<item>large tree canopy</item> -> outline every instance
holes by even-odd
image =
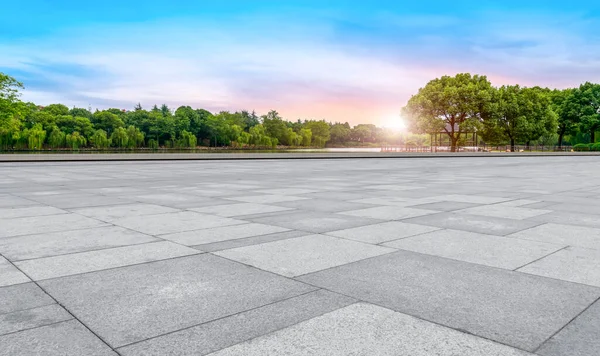
[[[452,152],[456,151],[461,134],[479,127],[484,119],[488,118],[490,111],[490,106],[493,95],[493,88],[487,77],[463,73],[453,77],[445,76],[431,81],[409,100],[407,105],[403,109],[403,116],[408,122],[410,129],[416,133],[426,133],[443,132],[447,134],[450,139]]]

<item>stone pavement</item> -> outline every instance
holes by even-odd
[[[600,354],[600,165],[599,157],[485,157],[461,158],[146,162],[10,163],[0,164],[0,355],[395,355],[488,356],[492,355],[591,356]]]

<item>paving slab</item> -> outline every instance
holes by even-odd
[[[53,299],[46,294],[43,290],[33,283],[25,283],[11,286],[0,287],[0,308],[0,314],[9,313],[43,306],[55,303]]]
[[[529,351],[533,351],[600,296],[600,289],[531,275],[406,251],[400,251],[299,277],[298,280],[398,311]]]
[[[395,249],[375,246],[325,235],[310,235],[301,237],[277,241],[258,245],[250,246],[215,252],[217,255],[288,277],[293,277],[345,264],[395,251]]]
[[[367,204],[354,203],[346,201],[340,200],[314,199],[306,199],[287,202],[274,203],[275,205],[283,207],[298,209],[302,210],[332,213],[339,212],[362,209],[371,207],[371,205]]]
[[[0,208],[9,208],[29,206],[35,205],[39,205],[39,203],[35,202],[35,201],[16,196],[12,195],[5,194],[1,194],[0,197]]]
[[[132,201],[119,197],[99,195],[78,193],[73,193],[71,194],[66,194],[54,195],[31,197],[31,199],[41,203],[63,209],[67,209],[84,207],[103,206],[132,203]]]
[[[110,226],[104,226],[95,228],[51,233],[43,233],[31,235],[0,238],[0,252],[11,261],[39,258],[72,253],[96,250],[107,248],[131,245],[156,241],[160,239],[131,230],[120,227]]]
[[[313,287],[215,256],[204,254],[163,261],[43,281],[39,283],[79,319],[91,328],[112,346],[118,347],[200,324],[312,291]]]
[[[260,214],[278,212],[293,210],[294,209],[271,205],[248,203],[240,203],[238,204],[231,204],[191,209],[189,209],[200,213],[211,214],[226,217],[233,217],[238,216]]]
[[[334,293],[322,290],[318,290],[295,297],[210,322],[204,324],[121,348],[118,350],[122,355],[127,356],[195,355],[200,356],[270,333],[354,303],[354,299]]]
[[[0,287],[29,282],[31,282],[31,280],[14,266],[6,259],[0,255]]]
[[[245,223],[245,224],[226,226],[200,230],[190,231],[172,234],[161,235],[161,238],[176,242],[188,246],[214,243],[224,241],[244,238],[263,235],[278,233],[289,231],[289,229],[275,226],[253,223]]]
[[[337,214],[368,218],[384,220],[399,220],[432,214],[439,213],[436,211],[391,206],[382,206],[380,207],[375,207],[357,210],[341,212]]]
[[[441,211],[446,212],[459,210],[481,206],[481,204],[469,203],[465,202],[447,201],[441,201],[439,202],[427,203],[423,204],[411,205],[406,204],[412,208],[430,210]]]
[[[600,228],[600,219],[597,217],[600,215],[582,213],[566,212],[559,211],[555,211],[550,213],[534,217],[529,220],[545,223],[552,223],[564,225],[582,226],[585,227]]]
[[[600,301],[597,301],[568,325],[539,348],[536,353],[543,356],[587,356],[596,355],[600,349],[600,319]]]
[[[326,234],[329,235],[368,243],[377,244],[395,240],[439,230],[439,228],[422,225],[412,224],[396,221],[392,221],[383,223],[336,231],[327,232]]]
[[[404,222],[424,225],[448,229],[467,231],[485,234],[489,234],[503,236],[540,225],[542,223],[536,221],[507,219],[503,218],[463,214],[452,212],[442,213],[422,216],[405,220]]]
[[[110,206],[106,206],[85,208],[71,209],[72,212],[104,221],[112,221],[126,216],[128,217],[169,213],[177,212],[178,210],[173,208],[151,204],[135,203],[137,204],[129,204]]]
[[[265,204],[296,201],[308,199],[309,198],[286,195],[267,194],[265,195],[256,195],[233,197],[228,197],[225,199],[230,200],[239,201],[243,202],[261,204]]]
[[[526,273],[553,278],[600,287],[600,250],[594,250],[575,247],[568,247],[519,269],[519,271]]]
[[[151,235],[157,235],[166,234],[225,226],[240,224],[244,223],[244,221],[210,215],[189,211],[184,212],[128,217],[126,217],[112,221],[113,224]]]
[[[559,245],[540,242],[522,240],[455,230],[439,230],[382,244],[384,246],[411,251],[495,267],[513,270],[546,256],[566,247],[566,245]]]
[[[395,355],[482,356],[524,356],[532,354],[421,320],[384,308],[364,303],[357,303],[259,338],[239,344],[212,354],[212,356],[240,356],[319,355],[338,356],[355,355],[359,356],[378,355]]]
[[[156,242],[78,253],[29,260],[16,262],[17,266],[35,280],[41,280],[97,271],[107,269],[150,262],[201,253],[200,251],[167,241]]]
[[[23,310],[5,314],[0,314],[0,335],[31,329],[64,321],[69,320],[74,318],[64,309],[57,304],[52,304],[45,306]]]
[[[0,336],[0,355],[23,356],[39,355],[50,356],[117,356],[117,354],[76,320],[71,320],[11,334]]]
[[[264,217],[258,217],[247,219],[253,222],[283,227],[287,228],[315,233],[321,233],[362,226],[369,225],[382,222],[382,220],[373,219],[358,217],[354,217],[337,214],[297,211],[293,211]]]
[[[106,223],[93,219],[74,214],[61,214],[59,215],[26,217],[3,220],[0,226],[0,238],[14,236],[27,235],[39,233],[48,233],[53,232],[74,230],[95,227],[106,226]]]
[[[553,211],[547,210],[525,208],[514,206],[509,206],[497,204],[498,205],[487,205],[469,208],[458,211],[458,213],[462,213],[476,215],[495,217],[522,220],[537,216],[544,215]]]
[[[582,226],[566,225],[560,224],[548,223],[514,233],[507,236],[522,239],[574,246],[600,250],[600,228],[593,228]]]
[[[252,236],[252,237],[229,240],[213,243],[196,245],[192,247],[205,252],[213,252],[230,249],[247,246],[255,245],[297,237],[310,235],[312,233],[295,230],[289,230],[284,232],[264,235]]]
[[[49,206],[26,206],[24,207],[4,208],[0,208],[0,222],[3,219],[9,219],[25,217],[64,214],[68,211]]]

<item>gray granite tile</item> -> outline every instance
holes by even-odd
[[[346,201],[340,200],[312,199],[306,199],[304,200],[299,200],[287,202],[274,203],[278,206],[297,209],[309,211],[313,211],[331,213],[362,209],[371,207],[371,205],[367,204],[354,203]]]
[[[72,320],[11,334],[0,336],[0,355],[21,356],[43,355],[46,356],[117,356],[117,354],[76,320]]]
[[[531,351],[535,349],[600,296],[600,289],[536,276],[405,251],[392,253],[300,277],[298,279],[305,282],[418,317],[519,348]]]
[[[286,211],[294,209],[270,205],[247,203],[234,204],[222,205],[190,209],[190,210],[206,214],[211,214],[226,217],[231,217],[247,215],[270,213]]]
[[[566,246],[540,242],[520,240],[510,238],[453,230],[440,230],[382,244],[384,246],[411,251],[469,262],[495,267],[513,270],[562,249]]]
[[[440,228],[431,227],[422,225],[412,224],[396,221],[392,221],[383,223],[342,230],[328,232],[325,234],[329,235],[354,240],[369,243],[376,244],[408,237],[438,230]]]
[[[4,257],[0,256],[0,287],[29,282],[31,281],[27,276],[20,271],[7,260]]]
[[[183,232],[172,234],[161,235],[161,238],[176,242],[188,246],[213,243],[250,237],[278,233],[289,231],[289,229],[280,227],[253,223],[249,223],[245,224],[235,225],[221,227]]]
[[[514,206],[508,206],[498,204],[494,205],[488,205],[469,208],[458,211],[458,213],[462,213],[476,215],[511,219],[522,220],[537,216],[543,215],[552,212],[549,210],[533,209]]]
[[[358,355],[376,355],[453,356],[457,355],[466,356],[520,356],[533,355],[528,353],[425,321],[381,307],[364,303],[357,303],[259,338],[236,345],[212,354],[214,356],[238,356],[321,355],[335,356]]]
[[[338,213],[338,214],[352,216],[384,220],[398,220],[407,219],[415,217],[433,214],[437,213],[437,211],[399,207],[393,206],[383,206],[379,207],[375,207],[358,210],[348,211]]]
[[[0,226],[0,238],[14,236],[26,235],[40,233],[48,233],[53,232],[74,230],[95,227],[106,226],[106,224],[100,221],[75,214],[61,214],[59,215],[26,217],[3,220]]]
[[[442,201],[438,202],[413,205],[406,205],[412,207],[410,208],[422,209],[440,211],[453,211],[475,207],[480,206],[480,204],[462,202],[450,201]]]
[[[168,207],[151,204],[135,203],[137,204],[129,204],[110,206],[93,207],[85,208],[71,209],[72,212],[104,221],[112,221],[126,216],[128,217],[169,213],[177,212],[179,210]]]
[[[395,251],[394,249],[381,247],[324,235],[311,235],[262,244],[215,252],[215,254],[269,271],[289,277],[297,276],[345,264]]]
[[[382,222],[382,220],[346,216],[338,214],[319,213],[315,212],[293,211],[284,213],[274,214],[270,216],[247,219],[254,222],[264,224],[284,227],[297,230],[319,233],[344,229],[373,224]]]
[[[4,219],[9,219],[25,217],[40,216],[63,214],[67,213],[67,211],[53,207],[49,206],[27,206],[23,207],[0,208],[0,223]]]
[[[14,261],[19,260],[39,258],[72,253],[89,251],[107,248],[131,245],[135,244],[159,241],[157,238],[131,230],[113,226],[106,226],[96,228],[50,233],[42,233],[34,235],[19,236],[4,238],[0,238],[0,252],[10,260]]]
[[[466,214],[454,213],[440,213],[438,214],[428,215],[405,220],[404,222],[431,226],[448,229],[468,231],[472,232],[504,236],[519,231],[531,228],[541,224],[540,222],[525,220],[517,220]]]
[[[120,353],[125,356],[178,355],[204,355],[235,344],[261,336],[346,306],[354,302],[354,299],[323,290],[312,292],[220,319],[187,329],[162,336],[119,349]]]
[[[53,304],[54,300],[50,297],[41,289],[33,283],[26,283],[10,286],[0,287],[0,308],[0,314],[9,313],[38,307]]]
[[[144,233],[152,235],[158,235],[218,227],[233,225],[244,223],[244,221],[236,220],[228,218],[202,214],[190,211],[174,213],[126,217],[112,221],[113,224]]]
[[[92,251],[16,262],[17,266],[35,280],[40,280],[61,277],[76,274],[92,272],[107,269],[156,261],[200,253],[200,251],[167,241],[156,242]]]
[[[567,225],[548,223],[514,233],[507,236],[522,239],[568,245],[600,250],[600,228],[593,228],[582,226]]]
[[[44,281],[40,282],[57,300],[114,347],[118,347],[210,321],[312,291],[313,287],[214,256],[206,254],[145,264]]]
[[[303,236],[309,235],[312,233],[295,230],[290,230],[284,232],[265,235],[254,236],[246,238],[235,239],[212,243],[192,246],[192,247],[205,252],[213,252],[230,249],[247,246],[255,245]]]
[[[594,250],[575,247],[569,247],[564,249],[519,269],[519,271],[526,273],[553,278],[600,287],[600,250]]]
[[[68,312],[57,304],[52,304],[45,306],[23,310],[5,314],[0,314],[0,335],[11,333],[24,330],[31,329],[64,321],[74,319]]]
[[[568,325],[544,344],[536,353],[543,356],[587,356],[596,355],[600,349],[600,338],[597,336],[600,335],[600,301],[597,301]]]

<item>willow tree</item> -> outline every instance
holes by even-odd
[[[452,152],[456,152],[461,135],[480,127],[483,121],[489,117],[491,100],[494,90],[486,76],[474,75],[463,73],[453,77],[447,76],[432,80],[424,87],[420,89],[416,95],[412,96],[402,111],[402,116],[406,119],[410,129],[413,133],[428,134],[441,132],[446,134],[450,140]]]

